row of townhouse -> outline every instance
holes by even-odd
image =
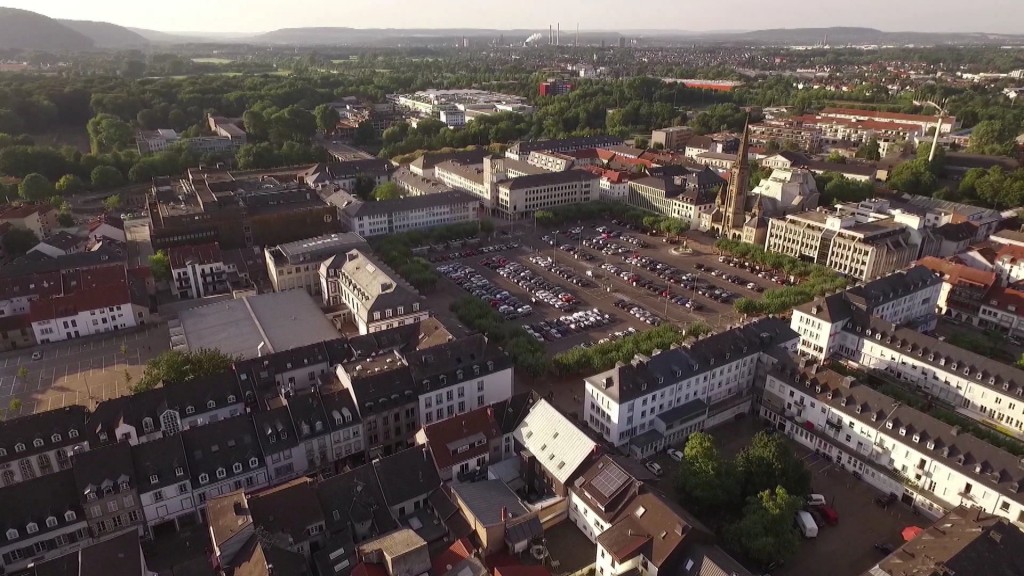
[[[974,419],[999,426],[1024,437],[1024,371],[984,356],[957,347],[945,341],[917,330],[933,323],[932,319],[922,325],[912,321],[924,312],[934,308],[940,283],[933,279],[926,282],[917,290],[909,290],[900,298],[873,301],[873,307],[856,309],[835,295],[811,302],[794,309],[791,327],[800,334],[799,352],[804,355],[821,361],[831,357],[842,359],[856,366],[908,384],[923,393]]]
[[[650,356],[638,356],[630,363],[619,363],[613,368],[585,379],[584,418],[590,428],[616,447],[627,447],[630,454],[642,458],[683,440],[692,433],[719,424],[748,411],[757,369],[765,352],[777,346],[795,350],[799,339],[783,319],[765,318],[699,340],[688,346],[653,352]]]
[[[202,520],[207,500],[239,490],[252,491],[317,472],[329,474],[362,460],[369,447],[377,454],[389,454],[414,443],[421,420],[445,419],[512,396],[512,368],[505,355],[481,336],[447,342],[447,334],[429,339],[416,325],[370,335],[336,340],[239,362],[228,371],[100,403],[92,413],[79,405],[5,422],[0,429],[1,498],[37,490],[55,492],[49,485],[80,474],[78,462],[99,461],[105,473],[91,475],[92,494],[82,485],[67,492],[66,507],[74,512],[75,522],[87,522],[86,531],[77,537],[48,535],[65,525],[50,526],[13,507],[10,516],[0,512],[0,521],[18,532],[0,552],[8,569],[60,553],[75,542],[134,527],[145,535]],[[376,360],[403,364],[409,395],[382,395],[373,385],[365,386],[355,366]],[[27,533],[46,543],[30,550],[21,540]],[[406,416],[392,432],[393,420],[401,415]],[[401,405],[397,398],[410,399],[410,406]]]
[[[934,518],[962,505],[1006,518],[1020,527],[1024,525],[1024,465],[1018,457],[898,401],[806,358],[779,355],[766,376],[759,413],[792,438],[810,448],[831,456],[842,467],[882,492],[895,494],[904,502]]]

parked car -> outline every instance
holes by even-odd
[[[31,356],[32,360],[40,360],[42,357],[42,351],[38,350],[37,350],[33,352]]]
[[[811,494],[807,496],[806,504],[810,506],[822,506],[826,504],[826,500],[824,496],[820,494]]]
[[[837,525],[839,522],[839,517],[837,511],[831,506],[826,504],[817,507],[816,509],[824,519],[827,524],[833,526]]]
[[[885,509],[897,500],[897,495],[894,493],[890,493],[888,494],[879,496],[875,498],[875,503],[879,506]]]
[[[673,460],[677,462],[681,462],[684,456],[682,452],[676,449],[670,447],[665,451],[669,456]]]
[[[803,536],[808,539],[817,537],[818,533],[818,526],[810,513],[801,510],[796,513],[795,521]]]
[[[654,474],[659,477],[663,475],[663,470],[658,463],[652,461],[646,463],[645,466],[648,470]]]

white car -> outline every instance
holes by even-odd
[[[655,462],[651,461],[646,463],[645,466],[648,470],[654,474],[654,475],[659,477],[663,475],[663,471],[659,464]]]
[[[677,462],[681,462],[684,457],[683,453],[679,450],[672,448],[667,448],[666,452],[672,460]]]
[[[807,496],[806,502],[808,506],[822,506],[826,504],[826,498],[821,494],[811,494]]]
[[[37,350],[33,352],[31,356],[32,360],[40,360],[42,357],[42,351]]]

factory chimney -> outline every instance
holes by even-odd
[[[556,27],[555,44],[556,46],[560,45],[560,23],[556,23]]]

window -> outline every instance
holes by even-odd
[[[189,415],[193,414],[195,411],[195,407],[190,405],[186,407],[186,414]]]
[[[233,466],[233,473],[241,473],[243,469],[243,467],[241,463],[235,463]]]
[[[154,429],[154,424],[152,418],[147,417],[143,419],[142,425],[144,433],[151,433]]]
[[[57,517],[51,516],[46,519],[46,526],[49,528],[53,528],[57,526],[58,522],[56,518]]]
[[[215,401],[211,400],[207,402],[207,408],[209,409],[213,409],[217,406],[216,405]]]
[[[204,473],[199,475],[199,480],[200,484],[205,484],[209,482],[209,478],[208,474]]]
[[[27,524],[26,528],[26,532],[29,534],[33,534],[38,532],[38,526],[35,522]]]
[[[61,435],[58,433],[56,433],[51,436],[51,440],[53,443],[57,443],[61,441],[62,439]]]
[[[116,500],[115,500],[107,502],[107,506],[108,512],[115,512],[119,509],[118,504]]]
[[[257,467],[259,463],[257,458],[254,457],[249,460],[249,464],[250,468],[255,468]]]
[[[180,477],[184,475],[184,472],[183,467],[176,467],[174,471],[175,475],[175,476]]]
[[[17,529],[7,529],[6,535],[7,539],[12,541],[18,539],[19,537],[19,533]]]
[[[38,438],[33,441],[33,446],[37,448],[45,446],[44,445],[44,441]]]
[[[216,475],[218,479],[224,479],[226,476],[226,470],[223,468],[218,468],[216,472]]]
[[[66,522],[72,522],[76,520],[76,515],[74,511],[69,510],[65,513],[64,517]]]

